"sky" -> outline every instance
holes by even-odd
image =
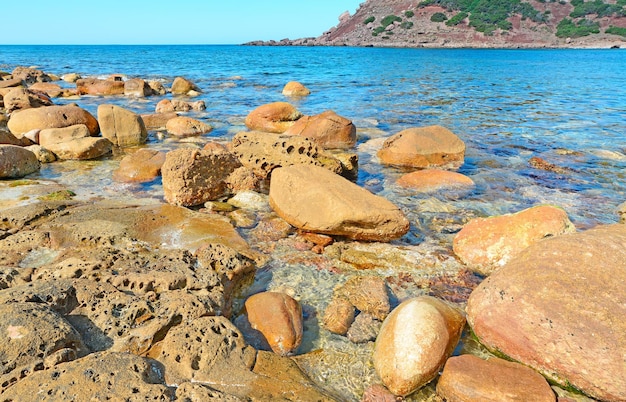
[[[74,0],[29,0],[24,3],[20,1],[8,1],[0,7],[3,16],[0,44],[226,44],[238,44],[250,41],[318,36],[328,29],[338,24],[338,16],[346,10],[353,14],[363,0],[250,0],[110,0],[106,1]]]

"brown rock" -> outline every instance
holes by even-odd
[[[64,401],[89,402],[96,400],[105,400],[134,401],[145,400],[165,402],[171,400],[171,390],[165,384],[162,377],[162,370],[156,362],[131,354],[102,352],[91,354],[86,357],[46,370],[38,372],[17,383],[1,395],[4,401],[22,401],[27,395],[29,400],[35,400],[43,402]]]
[[[398,185],[424,192],[431,192],[448,189],[453,189],[472,188],[475,184],[472,179],[464,175],[454,172],[436,169],[425,169],[406,174],[400,177],[397,182]]]
[[[74,83],[79,79],[82,77],[79,74],[75,73],[67,73],[69,74],[65,74],[60,78],[64,81],[70,83]]]
[[[45,148],[39,145],[35,144],[36,145],[32,145],[25,147],[25,148],[34,153],[37,159],[41,163],[50,163],[56,161],[56,156],[52,152]]]
[[[0,129],[0,144],[14,145],[19,146],[26,146],[32,144],[32,142],[26,138],[18,138],[14,136],[14,135],[7,131]]]
[[[328,149],[337,148],[345,149],[354,147],[356,143],[356,128],[351,121],[329,110],[315,116],[305,116],[299,119],[283,133],[286,135],[298,135],[312,139],[321,146]]]
[[[77,79],[76,84],[78,94],[84,95],[108,96],[113,95],[124,95],[124,81],[107,80],[92,78],[87,78],[85,79]]]
[[[309,95],[311,93],[309,89],[299,82],[292,81],[287,83],[284,87],[282,91],[283,95],[288,96],[300,97]]]
[[[617,211],[618,215],[620,218],[620,223],[626,223],[626,202],[624,203],[623,203],[619,206]]]
[[[357,315],[353,323],[346,334],[347,338],[354,343],[364,343],[374,341],[379,333],[382,325],[382,322],[372,315],[367,313],[362,312]]]
[[[151,89],[153,94],[158,95],[164,95],[168,92],[160,81],[149,81],[148,84],[149,85]]]
[[[476,335],[484,345],[536,370],[551,380],[563,385],[574,387],[595,398],[603,400],[626,400],[626,368],[622,351],[626,350],[626,298],[623,288],[626,277],[626,226],[621,224],[601,226],[579,233],[562,235],[533,244],[478,286],[472,293],[467,305],[468,321]]]
[[[152,90],[150,86],[142,79],[138,78],[133,78],[135,79],[130,79],[124,82],[124,95],[130,97],[141,98],[146,97],[152,95]]]
[[[317,166],[296,165],[273,170],[270,186],[270,205],[276,213],[293,226],[303,230],[333,235],[346,236],[353,239],[371,241],[388,241],[402,236],[409,230],[409,222],[401,211],[389,201],[373,194],[342,177]]]
[[[199,120],[184,116],[178,116],[167,121],[166,126],[167,132],[172,135],[179,137],[195,136],[204,134],[212,131],[212,127],[209,125]]]
[[[453,248],[456,255],[471,268],[485,275],[489,274],[506,263],[530,245],[545,238],[556,236],[566,233],[571,233],[576,230],[564,210],[560,208],[546,205],[534,207],[512,214],[486,218],[476,218],[467,223],[455,237],[453,243]]]
[[[44,147],[48,147],[54,144],[70,141],[77,139],[90,137],[90,133],[88,127],[83,124],[79,124],[61,128],[44,129],[39,132],[39,144]]]
[[[253,170],[247,167],[242,166],[234,170],[229,176],[226,181],[227,184],[232,193],[236,194],[240,192],[249,191],[255,191],[259,189],[261,184],[261,179],[254,174]],[[206,149],[206,146],[203,148]]]
[[[58,143],[48,144],[46,148],[55,154],[58,159],[71,160],[85,160],[94,159],[110,153],[112,149],[112,143],[106,138],[89,137],[85,138],[80,138]]]
[[[78,124],[83,124],[87,126],[91,135],[97,135],[99,132],[98,122],[90,113],[83,109],[75,106],[67,105],[69,106],[51,106],[27,109],[18,112],[12,113],[8,125],[9,130],[17,137],[21,137],[25,133],[35,129],[59,128],[66,127]]]
[[[37,69],[28,67],[19,66],[13,69],[11,74],[14,79],[18,79],[30,84],[37,82],[47,82],[51,81],[50,77],[42,71]]]
[[[172,100],[168,99],[163,99],[157,103],[155,110],[156,113],[165,113],[177,111],[182,112],[186,112],[192,110],[191,104],[185,101],[176,99]]]
[[[201,92],[199,88],[195,84],[183,77],[176,77],[173,82],[171,89],[171,93],[175,95],[186,95],[192,91]]]
[[[550,386],[542,376],[533,370],[523,365],[497,358],[492,358],[484,360],[472,355],[463,355],[449,358],[437,385],[437,394],[449,402],[508,402],[521,401],[556,402],[556,397]]]
[[[65,91],[57,84],[41,82],[38,82],[33,84],[28,88],[32,91],[44,93],[51,98],[56,98],[61,96]]]
[[[162,168],[163,186],[165,198],[171,204],[186,206],[200,205],[208,201],[216,199],[227,194],[228,190],[225,180],[240,164],[236,157],[229,153],[215,154],[211,152],[188,149],[178,149],[167,153],[165,162]]]
[[[139,183],[148,182],[153,180],[160,175],[162,166],[165,162],[166,154],[155,150],[147,149],[141,149],[121,159],[119,168],[113,172],[113,180],[120,182]]]
[[[19,87],[24,86],[24,82],[22,79],[16,78],[11,78],[13,79],[4,80],[0,80],[0,88],[8,88]]]
[[[333,298],[325,310],[322,320],[323,326],[330,332],[341,335],[345,335],[354,321],[356,310],[350,301],[343,297],[333,297]]]
[[[33,152],[21,147],[13,145],[0,145],[0,178],[19,178],[38,171],[40,166],[36,156]]]
[[[365,390],[362,398],[360,402],[398,402],[402,400],[402,398],[398,398],[394,395],[382,385],[378,384],[373,384]]]
[[[244,400],[235,396],[226,394],[209,387],[208,385],[204,385],[197,383],[185,382],[176,388],[176,400],[187,402],[204,402],[208,401],[225,402],[241,402]]]
[[[351,302],[359,311],[371,314],[382,321],[387,317],[391,309],[390,302],[385,281],[383,278],[372,276],[358,276],[349,279],[343,286],[336,290],[336,294],[345,298]]]
[[[163,113],[147,114],[142,114],[141,117],[147,130],[161,130],[166,128],[167,121],[173,118],[178,117],[178,114],[174,112],[167,112]]]
[[[113,144],[120,147],[129,147],[144,144],[147,139],[147,130],[141,117],[137,114],[115,105],[102,104],[98,106],[98,121],[103,137],[107,138]]]
[[[282,356],[294,355],[302,340],[303,326],[302,309],[299,303],[289,296],[283,293],[271,292],[263,292],[254,295],[248,298],[245,303],[247,315],[252,328],[261,332],[274,352]]]
[[[49,97],[41,92],[36,92],[32,90],[24,88],[16,88],[4,95],[4,105],[8,113],[11,113],[15,111],[46,106],[50,106],[53,104]]]
[[[465,322],[463,314],[440,300],[427,296],[407,300],[394,309],[384,322],[377,339],[373,359],[375,368],[386,387],[396,395],[407,396],[432,380],[442,368],[459,341]]]
[[[424,168],[436,166],[450,166],[457,167],[463,164],[465,151],[465,145],[463,141],[448,129],[440,126],[427,126],[429,127],[410,128],[397,133],[385,141],[382,148],[377,154],[383,164]]]
[[[295,107],[288,103],[284,102],[273,102],[275,103],[266,104],[258,107],[248,114],[245,120],[246,126],[251,130],[272,133],[283,133],[295,123],[302,115]]]

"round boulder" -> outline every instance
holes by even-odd
[[[8,123],[8,128],[16,137],[21,138],[23,134],[35,129],[58,128],[66,127],[79,124],[83,124],[87,126],[91,135],[96,135],[100,132],[97,120],[88,111],[76,106],[66,105],[68,106],[50,106],[27,109],[12,113]]]
[[[13,145],[4,145],[0,145],[0,178],[19,178],[35,172],[39,170],[40,165],[36,155],[28,149]]]
[[[248,114],[245,120],[245,124],[250,130],[274,133],[283,133],[299,119],[302,115],[295,107],[288,103],[284,102],[276,102],[260,106]]]
[[[283,95],[297,97],[306,96],[310,94],[310,90],[300,83],[295,81],[292,81],[287,83],[284,87],[282,91]]]
[[[178,116],[167,121],[166,125],[166,129],[169,134],[179,137],[184,137],[201,135],[212,131],[212,127],[209,125],[199,120],[184,116]]]
[[[173,82],[171,89],[171,93],[175,95],[188,95],[191,91],[197,92],[201,92],[197,86],[194,83],[183,77],[176,77]]]
[[[42,92],[37,92],[30,89],[22,88],[15,88],[3,96],[6,112],[11,113],[20,110],[45,106],[51,106],[53,103],[48,96]]]
[[[351,121],[329,110],[315,116],[305,116],[299,119],[289,128],[283,133],[286,135],[299,135],[313,140],[322,147],[327,149],[338,148],[345,149],[354,147],[356,143],[356,128]]]

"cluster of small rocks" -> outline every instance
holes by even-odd
[[[273,242],[294,233],[330,260],[333,239],[387,247],[378,259],[403,252],[393,245],[381,245],[405,236],[411,224],[400,207],[354,183],[357,173],[356,128],[350,120],[331,111],[305,117],[289,102],[266,103],[251,111],[244,121],[249,131],[238,133],[228,144],[208,142],[201,148],[184,147],[165,153],[145,147],[148,131],[165,127],[172,137],[200,136],[212,130],[206,123],[176,113],[206,108],[202,102],[177,98],[159,102],[155,114],[141,116],[116,105],[100,104],[96,118],[77,105],[56,106],[48,95],[32,87],[53,79],[39,70],[18,68],[0,82],[8,131],[0,129],[0,178],[24,178],[52,159],[93,159],[120,149],[126,153],[113,177],[121,182],[150,182],[161,175],[165,204],[134,206],[105,202],[93,204],[70,201],[41,202],[0,212],[0,332],[8,340],[0,345],[0,389],[3,401],[17,401],[37,390],[36,400],[86,400],[108,398],[155,400],[338,400],[308,379],[290,356],[297,355],[303,339],[303,305],[286,292],[264,291],[248,297],[240,314],[233,312],[233,297],[249,284],[266,257],[248,245],[233,226],[254,227],[258,215],[270,216],[254,228],[258,238]],[[320,317],[323,328],[354,343],[376,342],[371,360],[382,383],[364,390],[364,402],[408,396],[438,377],[437,394],[445,400],[557,400],[547,381],[574,387],[600,400],[626,400],[623,351],[626,347],[625,295],[621,286],[626,278],[626,224],[613,224],[577,233],[563,208],[541,205],[512,214],[469,220],[455,236],[450,248],[464,267],[487,278],[460,304],[430,296],[408,297],[399,303],[390,296],[389,280],[365,273],[340,284]],[[397,185],[413,191],[448,191],[473,188],[473,180],[454,171],[464,163],[465,143],[443,126],[409,128],[377,143],[379,163],[412,171],[399,178]],[[78,86],[72,94],[146,96],[166,93],[162,86],[137,79],[82,79],[66,76]],[[467,324],[485,347],[520,363],[453,354]],[[180,77],[173,82],[170,93],[188,97],[202,92],[196,85]],[[311,91],[294,81],[284,87],[285,97],[306,97]],[[251,215],[234,214],[244,204]]]

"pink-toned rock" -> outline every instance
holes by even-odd
[[[40,145],[46,148],[53,144],[69,141],[76,139],[90,137],[89,129],[83,124],[78,124],[76,125],[60,128],[43,129],[39,131],[38,140]]]
[[[282,356],[293,355],[302,342],[303,324],[302,309],[299,303],[289,296],[283,293],[271,292],[263,292],[254,295],[248,298],[245,303],[248,319],[252,327],[262,333],[265,338],[274,352]]]
[[[365,390],[362,398],[360,402],[399,402],[400,398],[398,398],[388,390],[382,385],[378,384],[373,384]]]
[[[286,135],[298,135],[306,137],[313,140],[325,149],[339,148],[344,149],[353,147],[356,143],[356,128],[351,121],[329,110],[315,116],[305,116],[299,119],[289,128],[283,133]]]
[[[44,106],[51,106],[53,103],[47,95],[41,92],[37,92],[30,89],[22,88],[15,88],[3,96],[5,108],[9,113],[20,110],[32,108],[38,108]]]
[[[51,81],[51,77],[41,70],[35,68],[19,66],[14,68],[11,74],[14,79],[18,79],[30,84],[37,82],[47,82]]]
[[[0,145],[0,178],[19,178],[35,172],[39,169],[40,166],[36,156],[33,152],[19,146],[11,145]]]
[[[178,116],[167,121],[166,126],[167,132],[172,135],[179,137],[184,137],[201,135],[212,131],[212,127],[209,125],[199,120],[184,116]]]
[[[124,94],[124,82],[120,80],[112,80],[108,79],[106,80],[95,78],[87,78],[85,79],[77,79],[76,84],[77,90],[80,95],[95,95],[99,96],[122,95]]]
[[[465,317],[461,312],[440,300],[429,296],[422,296],[417,298],[410,299],[400,304],[385,320],[378,336],[373,357],[374,366],[382,381],[389,390],[396,395],[405,396],[412,393],[435,378],[458,343],[465,323]]]
[[[248,114],[245,120],[245,124],[250,130],[274,133],[283,133],[294,124],[295,121],[303,116],[295,107],[288,103],[284,102],[273,102],[275,103],[266,104],[258,107]]]
[[[129,147],[144,144],[147,139],[147,130],[141,117],[130,111],[115,105],[105,104],[98,105],[98,120],[103,137],[107,138],[115,145],[121,147]]]
[[[575,228],[564,210],[553,206],[545,205],[530,208],[513,214],[484,218],[477,218],[469,221],[455,237],[453,241],[453,248],[456,255],[467,265],[478,272],[487,275],[503,265],[530,245],[545,238],[574,232]]]
[[[423,192],[430,192],[448,189],[466,189],[474,187],[475,183],[468,177],[459,173],[436,169],[425,169],[406,174],[402,176],[398,179],[397,184],[403,187],[417,190]]]
[[[58,143],[48,144],[47,149],[54,153],[58,159],[73,160],[83,160],[94,159],[105,155],[111,152],[112,148],[112,144],[108,139],[99,137],[86,137]]]
[[[195,84],[189,80],[183,77],[176,77],[173,82],[171,89],[171,93],[175,95],[186,95],[193,91],[197,92],[201,92],[199,88]]]
[[[142,114],[141,117],[147,130],[160,130],[165,129],[167,122],[168,121],[173,118],[178,117],[178,113],[173,112],[158,113],[158,112],[154,114]]]
[[[153,180],[160,175],[161,169],[166,157],[165,153],[150,149],[141,149],[128,155],[121,160],[119,168],[113,172],[113,180],[120,182],[132,182],[139,183],[148,182]]]
[[[437,394],[449,402],[510,402],[521,401],[556,402],[556,397],[547,381],[537,372],[521,364],[497,358],[492,358],[484,360],[472,355],[465,355],[452,357],[447,361],[442,374],[437,383]]]
[[[83,124],[87,126],[91,135],[96,135],[100,132],[97,120],[87,111],[77,106],[68,105],[66,106],[50,106],[27,109],[12,113],[8,125],[9,130],[17,137],[19,138],[25,133],[34,129],[61,128],[79,124]]]
[[[141,98],[146,97],[152,95],[152,90],[148,83],[142,79],[138,78],[133,78],[135,79],[130,79],[124,82],[124,95],[130,97]]]
[[[344,297],[333,297],[333,298],[327,307],[322,318],[322,325],[330,332],[341,335],[346,335],[355,318],[356,310],[352,303]]]
[[[550,380],[562,385],[576,388],[598,400],[617,401],[626,400],[626,367],[624,353],[626,346],[626,295],[623,288],[626,281],[626,224],[601,225],[580,233],[565,234],[533,244],[499,270],[485,280],[472,292],[467,305],[468,321],[477,337],[485,346],[538,371]]]
[[[400,209],[383,197],[375,195],[344,178],[322,167],[310,165],[294,165],[273,170],[270,186],[270,205],[279,216],[292,225],[303,230],[325,234],[345,236],[356,240],[377,241],[389,241],[403,236],[409,230],[409,223]]]
[[[288,96],[300,97],[309,95],[312,92],[301,83],[294,81],[292,81],[287,83],[284,87],[282,91],[283,95]]]
[[[383,164],[401,166],[407,166],[419,168],[425,168],[439,166],[447,166],[458,167],[464,163],[465,145],[461,139],[449,130],[440,126],[429,126],[406,129],[392,136],[385,141],[382,148],[377,154]]]
[[[44,93],[51,98],[56,98],[61,96],[65,91],[57,84],[45,82],[38,82],[33,84],[28,88],[32,91]]]

